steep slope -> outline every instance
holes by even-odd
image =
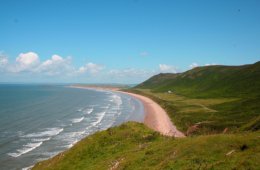
[[[69,150],[56,156],[49,160],[38,163],[33,169],[38,170],[42,169],[47,170],[62,170],[68,169],[72,170],[76,169],[85,170],[100,170],[109,169],[113,170],[120,169],[131,170],[144,169],[151,170],[174,169],[178,170],[187,169],[256,169],[260,166],[258,159],[260,155],[260,149],[259,132],[238,134],[222,135],[224,134],[217,135],[201,136],[190,138],[177,139],[162,136],[157,133],[152,131],[141,124],[131,122],[92,135],[82,140]]]
[[[137,86],[135,88],[150,89],[155,92],[164,92],[171,91],[177,94],[184,95],[190,97],[229,97],[251,96],[256,97],[260,96],[260,62],[251,65],[235,66],[212,66],[198,67],[183,73],[173,74],[168,73],[156,75],[144,82]]]

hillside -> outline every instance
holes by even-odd
[[[173,74],[161,74],[154,76],[129,91],[148,96],[160,104],[167,112],[173,121],[182,132],[187,132],[192,127],[197,127],[195,134],[206,134],[219,133],[227,129],[233,132],[237,132],[243,130],[256,130],[260,129],[260,61],[254,64],[239,66],[212,66],[198,67],[183,73]]]
[[[260,156],[260,148],[259,133],[245,133],[237,135],[218,135],[202,136],[191,138],[176,139],[162,136],[157,133],[152,131],[141,124],[130,122],[117,127],[111,128],[105,131],[99,132],[82,140],[69,150],[56,156],[49,160],[38,163],[32,170],[42,170],[71,169],[90,170],[94,169],[99,170],[111,169],[109,170],[121,169],[130,170],[145,169],[150,170],[173,169],[179,170],[186,169],[256,169],[260,166],[258,159]]]
[[[183,95],[189,97],[228,97],[239,97],[243,96],[250,97],[260,97],[260,62],[258,62],[250,65],[236,66],[211,66],[197,67],[191,70],[187,71],[183,73],[172,74],[168,73],[164,74],[160,74],[152,77],[146,81],[135,87],[137,88],[146,89],[150,89],[154,92],[164,92],[171,91],[177,94]]]
[[[182,139],[163,136],[149,129],[142,124],[131,122],[96,133],[86,138],[79,142],[69,150],[58,155],[48,160],[36,164],[33,169],[39,170],[44,169],[56,170],[57,169],[108,169],[112,170],[121,169],[152,169],[157,170],[168,169],[258,169],[260,166],[258,159],[260,156],[260,88],[260,62],[251,65],[237,66],[215,66],[199,67],[183,73],[175,74],[160,74],[151,78],[143,83],[133,88],[124,90],[134,93],[140,94],[151,98],[163,107],[179,130],[186,133],[187,137]]]

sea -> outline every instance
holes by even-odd
[[[33,165],[39,161],[45,160],[54,156],[70,148],[78,141],[98,131],[104,130],[121,124],[127,121],[133,121],[142,122],[144,119],[144,109],[142,103],[138,100],[128,95],[117,92],[102,90],[72,88],[65,85],[59,85],[21,84],[0,84],[0,170],[30,169]]]

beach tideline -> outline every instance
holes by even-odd
[[[155,102],[149,98],[144,96],[133,93],[122,91],[121,91],[119,87],[108,87],[102,86],[104,87],[98,86],[94,86],[74,85],[76,86],[71,86],[72,88],[95,89],[102,90],[113,91],[129,95],[134,97],[142,102],[144,107],[145,113],[144,124],[148,126],[150,128],[161,133],[162,134],[168,136],[181,137],[185,137],[185,135],[176,128],[171,121],[164,109],[159,105]]]
[[[128,121],[133,121],[142,122],[144,119],[144,112],[142,103],[129,95],[113,92],[69,88],[63,85],[19,84],[0,84],[0,165],[0,170],[7,170],[27,168],[40,161],[48,159],[70,148],[77,142],[87,136],[94,133],[122,123]]]

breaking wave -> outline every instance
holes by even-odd
[[[84,120],[84,117],[80,117],[82,118],[78,118],[72,119],[72,123],[78,123]]]
[[[8,155],[14,157],[18,157],[35,149],[41,145],[42,145],[43,142],[40,142],[36,143],[29,143],[25,145],[24,146],[22,149],[17,149],[17,152],[15,153],[8,153]]]

